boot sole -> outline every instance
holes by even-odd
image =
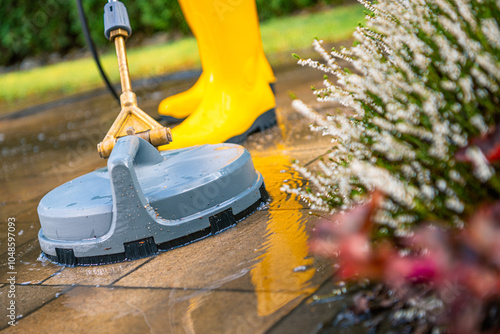
[[[249,129],[242,134],[233,137],[225,141],[227,143],[239,144],[245,141],[249,135],[254,133],[263,131],[274,126],[277,122],[276,117],[275,108],[272,108],[259,116]]]

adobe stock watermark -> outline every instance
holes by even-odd
[[[21,19],[21,24],[35,35],[48,25],[48,24],[56,15],[61,10],[61,6],[65,1],[63,0],[49,0],[45,1],[40,1],[33,5],[36,9],[29,17],[23,16]],[[6,39],[13,42],[11,48],[17,53],[21,52],[32,42],[27,34],[22,34],[9,31],[6,35]]]
[[[242,4],[243,0],[217,0],[212,3],[214,4],[213,5],[214,9],[218,16],[221,21],[223,21],[226,14],[226,13],[234,11],[236,7]]]
[[[17,276],[16,267],[16,259],[15,255],[16,251],[16,237],[15,233],[16,229],[16,219],[10,216],[7,223],[7,238],[8,270],[7,274],[8,276],[7,280],[9,284],[7,291],[7,296],[8,300],[7,311],[8,324],[11,326],[15,326],[16,320],[16,274]]]
[[[456,277],[453,283],[449,280],[444,281],[444,285],[440,290],[440,298],[444,303],[448,304],[448,305],[453,303],[462,293],[466,293],[467,291],[466,287],[461,284],[460,283]]]
[[[226,194],[227,190],[232,191],[227,187],[234,186],[236,180],[237,180],[249,170],[245,168],[239,168],[231,173],[231,175],[227,175],[209,183],[203,187],[199,187],[192,191],[192,196],[191,201],[180,202],[178,206],[179,213],[183,216],[187,216],[192,214],[195,212],[200,212],[206,210],[214,201],[216,199]]]

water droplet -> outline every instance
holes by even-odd
[[[300,266],[298,266],[293,269],[294,272],[301,272],[306,271],[307,267],[304,265]]]

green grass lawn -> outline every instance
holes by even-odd
[[[363,13],[364,7],[360,5],[339,6],[322,12],[272,19],[261,24],[261,32],[264,49],[274,67],[283,59],[274,55],[294,52],[309,47],[315,37],[332,42],[348,39],[359,22],[363,20]],[[91,58],[69,61],[25,71],[15,72],[0,75],[0,104],[5,106],[4,110],[10,109],[16,104],[26,105],[27,100],[39,102],[63,95],[85,91],[104,86],[95,64]],[[199,57],[195,39],[190,37],[163,44],[143,47],[128,50],[128,55],[131,77],[135,79],[163,74],[180,70],[199,67]],[[119,82],[119,77],[115,52],[111,52],[101,56],[103,66],[113,82]]]

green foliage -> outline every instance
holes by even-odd
[[[8,64],[16,61],[34,53],[44,50],[48,52],[56,50],[64,52],[71,48],[76,35],[74,30],[69,6],[67,2],[62,0],[48,0],[43,2],[26,0],[12,1],[2,0],[0,7],[0,16],[2,19],[0,25],[0,64]]]
[[[0,15],[2,19],[0,25],[0,65],[9,65],[20,61],[27,56],[46,55],[56,51],[63,54],[73,48],[83,47],[85,43],[77,13],[76,0],[56,0],[34,1],[22,0],[16,1],[0,0]],[[186,35],[190,31],[181,11],[177,0],[145,0],[130,1],[124,0],[134,32],[147,37],[159,32],[171,32]],[[338,4],[344,0],[257,0],[260,19],[263,20],[288,14],[295,10],[315,5],[319,3]],[[107,0],[83,0],[83,5],[94,42],[99,47],[109,47],[109,43],[103,36],[103,8]]]
[[[296,10],[316,5],[320,3],[329,4],[340,4],[344,2],[343,0],[256,0],[257,6],[259,13],[259,17],[261,21],[274,17],[281,16],[288,14]]]

